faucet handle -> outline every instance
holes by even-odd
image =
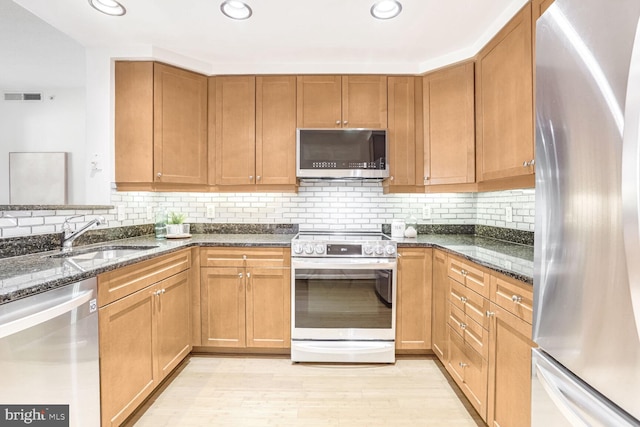
[[[72,230],[69,221],[75,218],[83,217],[85,215],[78,214],[66,217],[62,225],[62,232],[66,233],[67,234],[73,231]]]

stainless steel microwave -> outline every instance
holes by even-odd
[[[296,155],[296,172],[298,178],[305,178],[354,179],[385,178],[389,176],[387,130],[383,129],[307,129],[298,128],[297,132]]]

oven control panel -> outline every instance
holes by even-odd
[[[387,240],[360,242],[356,243],[346,242],[301,241],[294,240],[291,246],[292,252],[292,256],[299,257],[356,257],[379,258],[397,258],[397,244],[395,241]]]

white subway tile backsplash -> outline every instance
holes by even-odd
[[[117,209],[106,210],[10,211],[0,212],[0,237],[9,237],[58,231],[66,216],[84,215],[69,221],[75,224],[83,223],[99,215],[105,217],[107,225],[100,227],[113,227],[151,223],[147,216],[147,211],[150,206],[153,218],[158,207],[185,213],[189,222],[228,223],[290,223],[299,224],[301,229],[357,229],[378,230],[382,224],[414,215],[419,223],[436,224],[478,224],[513,228],[533,232],[535,209],[535,191],[531,189],[483,193],[419,194],[400,194],[384,195],[380,183],[364,183],[302,182],[297,193],[181,193],[111,192],[111,202],[114,206],[125,205],[125,220],[118,221]],[[206,218],[206,205],[210,203],[215,205],[215,218]],[[513,207],[513,222],[505,223],[505,207]],[[422,209],[425,205],[431,207],[431,220],[422,220]]]

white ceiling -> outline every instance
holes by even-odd
[[[371,18],[369,10],[375,0],[244,0],[253,8],[253,16],[247,21],[233,21],[223,16],[219,9],[222,0],[121,0],[128,13],[122,17],[106,16],[91,8],[86,0],[14,0],[19,4],[85,47],[120,47],[143,46],[153,51],[171,52],[179,63],[181,57],[185,58],[184,66],[208,74],[319,73],[420,73],[471,57],[516,13],[527,0],[401,0],[404,9],[396,19],[383,21]],[[21,38],[20,32],[11,37]]]

